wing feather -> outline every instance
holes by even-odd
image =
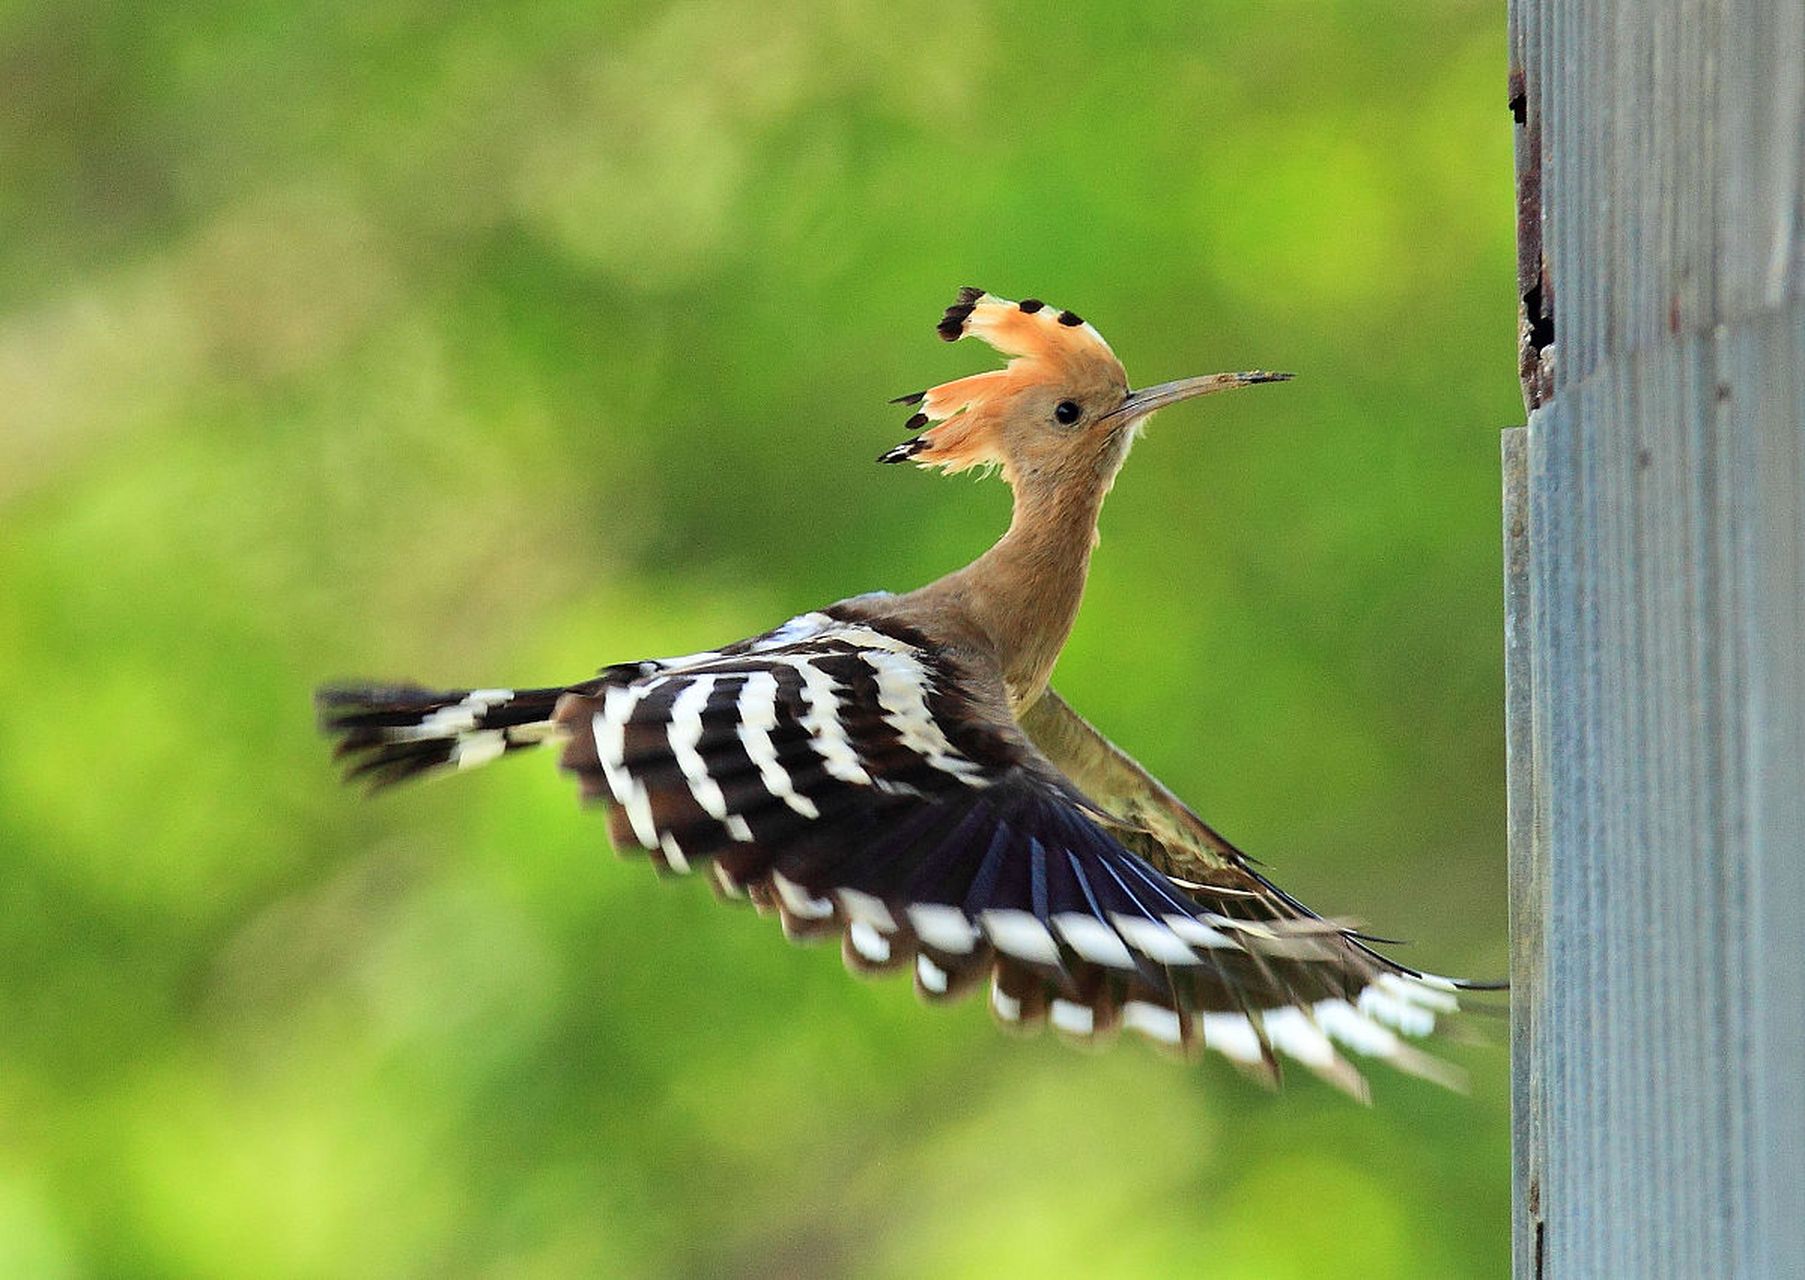
[[[917,990],[930,1001],[954,998],[989,976],[992,1014],[1014,1029],[1050,1024],[1067,1039],[1099,1041],[1124,1026],[1177,1053],[1212,1048],[1259,1075],[1275,1071],[1277,1050],[1344,1088],[1360,1088],[1334,1042],[1423,1071],[1423,1058],[1397,1037],[1434,1019],[1430,1003],[1375,982],[1412,977],[1312,915],[1257,874],[1236,851],[1056,700],[1016,724],[984,710],[987,673],[969,669],[909,628],[831,609],[720,651],[610,669],[599,687],[566,696],[555,716],[568,735],[562,763],[609,807],[613,834],[676,871],[715,861],[717,886],[777,913],[792,939],[838,936],[848,968],[865,973],[913,969]]]

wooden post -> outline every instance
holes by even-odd
[[[1512,0],[1512,98],[1518,125],[1519,242],[1527,432],[1506,444],[1512,876],[1516,1276],[1521,1277],[1752,1277],[1805,1275],[1805,5],[1788,0]]]

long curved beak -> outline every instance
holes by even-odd
[[[1143,417],[1158,409],[1183,400],[1216,392],[1264,383],[1287,381],[1293,377],[1293,373],[1260,371],[1250,371],[1212,374],[1176,380],[1130,392],[1121,405],[1107,414],[1104,418],[1133,420]]]

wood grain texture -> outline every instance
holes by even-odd
[[[1805,321],[1805,6],[1780,1],[1516,0],[1512,14],[1513,93],[1519,95],[1519,215],[1538,224],[1518,241],[1539,254],[1544,347],[1527,363],[1527,662],[1509,661],[1516,975],[1517,1276],[1794,1276],[1805,1251]],[[1528,742],[1519,741],[1520,705],[1528,703]],[[1531,157],[1535,198],[1521,198]]]
[[[1533,734],[1533,699],[1529,559],[1528,429],[1514,428],[1503,432],[1502,446],[1505,600],[1505,643],[1511,963],[1510,1043],[1514,1069],[1512,1081],[1513,1151],[1513,1256],[1533,1261],[1541,1234],[1540,1192],[1543,1148],[1539,1133],[1542,1104],[1535,1018],[1543,1007],[1540,990],[1543,976],[1542,923],[1546,916],[1545,850],[1536,840]]]

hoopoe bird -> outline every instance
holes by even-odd
[[[604,804],[616,848],[642,851],[664,873],[708,869],[718,893],[776,913],[792,941],[839,936],[846,965],[860,974],[908,970],[926,1001],[949,1001],[986,982],[996,1019],[1089,1043],[1126,1028],[1183,1054],[1212,1049],[1259,1077],[1276,1081],[1281,1053],[1361,1098],[1366,1082],[1339,1052],[1343,1047],[1445,1083],[1454,1073],[1407,1041],[1428,1034],[1466,984],[1409,969],[1371,948],[1371,938],[1312,913],[1057,695],[1048,680],[1078,612],[1104,499],[1151,413],[1188,398],[1290,377],[1262,371],[1204,375],[1131,391],[1122,365],[1097,330],[1072,312],[964,288],[937,327],[947,342],[976,336],[1008,358],[1006,365],[899,398],[914,436],[879,457],[952,472],[993,467],[1013,489],[1013,518],[1001,539],[971,564],[906,594],[868,593],[793,618],[763,634],[685,656],[619,663],[580,683],[528,689],[327,688],[319,694],[322,721],[351,777],[382,786],[555,742],[586,798]]]

